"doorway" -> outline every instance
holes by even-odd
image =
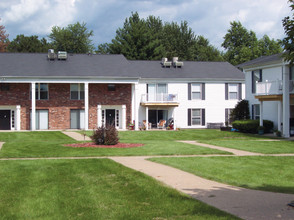
[[[73,129],[84,129],[85,126],[84,122],[84,118],[85,114],[84,110],[78,109],[71,109],[70,112],[70,128]]]
[[[106,109],[106,125],[116,126],[115,125],[115,109]]]
[[[9,110],[0,110],[0,130],[10,130],[11,128],[11,123],[10,125],[11,117],[11,111]]]
[[[149,124],[150,122],[152,126],[150,127],[154,128],[157,128],[157,123],[161,120],[166,120],[167,122],[168,118],[168,110],[149,110],[148,113],[148,118]]]

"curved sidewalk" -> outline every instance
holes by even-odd
[[[294,209],[286,205],[294,199],[294,195],[290,194],[275,193],[241,188],[208,180],[180,170],[175,168],[149,161],[145,160],[150,157],[111,157],[109,158],[125,166],[144,173],[160,181],[165,184],[208,204],[244,219],[260,220],[265,219],[265,220],[278,219],[288,219],[286,220],[294,219]]]

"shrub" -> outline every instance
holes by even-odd
[[[237,120],[232,123],[233,128],[234,128],[240,131],[240,132],[247,133],[258,133],[259,124],[259,120]],[[273,122],[268,120],[265,120],[263,121],[264,133],[270,133],[273,128]]]
[[[231,120],[233,121],[238,120],[246,120],[250,118],[249,109],[249,102],[246,100],[240,100],[236,105],[234,109],[232,111],[230,115]]]
[[[117,144],[119,139],[117,129],[112,125],[106,125],[106,127],[104,126],[99,127],[95,130],[93,131],[93,135],[90,137],[95,144],[98,145],[115,145]]]

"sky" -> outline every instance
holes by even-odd
[[[94,31],[93,42],[96,48],[100,43],[109,43],[115,36],[117,28],[123,27],[124,20],[131,16],[131,12],[138,12],[141,18],[146,18],[150,15],[158,17],[164,22],[177,22],[186,21],[196,35],[202,35],[209,40],[212,45],[222,50],[221,44],[225,35],[230,27],[230,22],[235,21],[240,21],[245,28],[256,33],[258,38],[262,38],[266,33],[270,38],[281,39],[285,37],[281,19],[292,14],[289,5],[288,0],[140,0],[32,0],[0,0],[0,25],[4,25],[10,40],[12,40],[19,34],[23,34],[26,36],[37,35],[41,38],[49,35],[53,26],[65,27],[69,24],[73,24],[77,22],[85,22],[88,29]]]

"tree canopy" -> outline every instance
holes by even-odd
[[[148,60],[157,60],[166,57],[170,59],[175,56],[185,60],[201,60],[205,61],[212,60],[222,60],[221,53],[215,48],[209,44],[209,41],[202,36],[196,36],[185,20],[180,25],[175,22],[167,22],[163,23],[161,19],[150,15],[146,20],[140,18],[138,13],[134,12],[130,17],[125,20],[123,27],[117,30],[115,38],[109,44],[102,44],[98,46],[98,53],[109,53],[113,54],[120,53],[125,55],[128,59],[139,60],[137,59]]]
[[[0,26],[0,52],[5,52],[9,43],[8,39],[9,35],[7,34],[6,33],[5,26],[1,25]],[[1,22],[1,18],[0,20]]]
[[[39,41],[38,36],[34,35],[31,36],[17,35],[15,39],[12,41],[10,43],[7,49],[10,52],[30,52],[28,53],[37,52],[47,52],[51,47],[51,46],[44,37],[40,40]]]
[[[248,31],[240,22],[234,21],[230,22],[231,26],[224,38],[222,45],[226,50],[224,57],[227,61],[234,65],[235,65],[257,58],[264,55],[270,55],[282,52],[283,50],[281,46],[281,42],[269,38],[266,34],[262,38],[258,40],[255,33],[252,30]]]
[[[86,26],[86,23],[80,23],[78,22],[74,24],[69,24],[67,27],[63,28],[56,26],[53,27],[51,33],[49,37],[52,42],[51,42],[54,49],[60,51],[66,51],[74,53],[87,53],[93,51],[94,47],[90,38],[94,35],[92,30],[88,30]]]
[[[293,12],[291,17],[289,16],[285,17],[282,21],[282,22],[286,36],[283,40],[284,49],[288,52],[286,54],[285,52],[285,57],[288,62],[289,60],[292,65],[294,62],[294,0],[289,0],[289,1],[292,13]]]

